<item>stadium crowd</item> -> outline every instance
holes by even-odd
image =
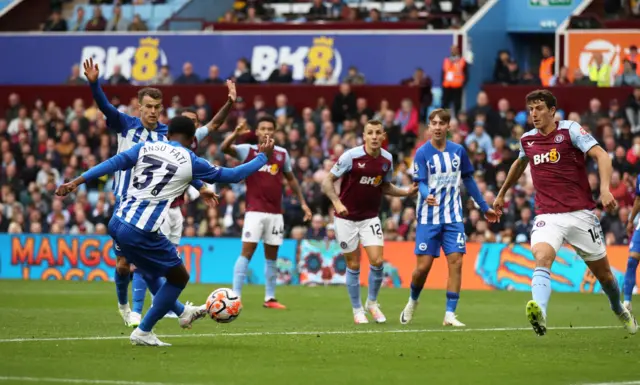
[[[19,94],[12,94],[8,102],[10,106],[0,121],[0,232],[104,234],[114,206],[111,179],[105,178],[85,186],[71,199],[64,200],[54,196],[56,186],[115,154],[118,138],[107,128],[103,115],[95,105],[85,105],[80,98],[70,106],[58,106],[55,101],[39,101],[33,105],[21,105]],[[265,100],[258,96],[250,101],[239,98],[224,125],[199,150],[199,154],[215,164],[232,167],[238,162],[220,152],[219,143],[244,118],[250,126],[263,114],[273,114],[278,122],[277,144],[287,149],[291,156],[294,173],[300,182],[308,204],[316,215],[310,224],[303,224],[300,204],[287,187],[283,205],[287,236],[317,238],[331,237],[332,207],[320,191],[320,183],[343,151],[360,144],[363,124],[370,118],[381,119],[388,135],[385,146],[394,156],[394,182],[402,187],[411,184],[412,158],[415,150],[429,139],[429,132],[417,109],[408,98],[397,107],[383,101],[379,106],[371,106],[344,82],[334,100],[318,100],[317,104],[297,111],[282,93],[274,100]],[[584,111],[559,111],[558,116],[579,122],[596,137],[612,158],[614,169],[611,188],[621,207],[614,212],[596,211],[602,222],[607,244],[625,244],[629,240],[625,230],[633,198],[633,183],[640,167],[640,87],[625,101],[612,101],[606,106],[594,98]],[[532,127],[523,105],[511,106],[507,100],[498,100],[496,110],[484,92],[477,95],[477,103],[466,111],[459,112],[451,124],[450,139],[466,146],[476,170],[475,177],[486,200],[492,202],[518,152],[520,136]],[[527,173],[509,195],[506,214],[500,223],[490,225],[481,216],[473,201],[465,199],[466,233],[470,241],[527,242],[532,225],[534,189]],[[184,236],[240,236],[245,208],[243,184],[217,187],[222,201],[217,209],[206,208],[199,200],[189,199],[183,209],[185,216]],[[415,199],[385,198],[381,210],[387,240],[413,240],[415,236]],[[217,106],[210,106],[203,95],[196,95],[193,101],[164,95],[171,105],[163,112],[162,121],[167,122],[181,106],[196,107],[201,122],[209,121]],[[134,116],[138,114],[137,100],[123,101],[115,97],[110,101],[122,111]],[[596,201],[599,194],[597,170],[594,163],[589,163],[589,181]],[[240,138],[240,142],[256,141],[251,133]]]

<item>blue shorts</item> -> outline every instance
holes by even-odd
[[[167,271],[182,264],[182,261],[175,246],[160,232],[150,233],[137,228],[136,227],[121,220],[117,216],[112,216],[108,228],[109,233],[114,240],[114,248],[118,250],[119,254],[125,257],[129,263],[133,263],[141,272],[152,277],[161,277],[166,275]]]
[[[416,231],[416,240],[415,255],[429,255],[435,257],[439,257],[441,247],[444,251],[445,255],[458,252],[462,253],[466,253],[466,246],[464,230],[464,223],[441,224],[436,225],[432,224],[418,224]]]
[[[640,229],[636,229],[634,232],[630,242],[630,252],[640,253]]]

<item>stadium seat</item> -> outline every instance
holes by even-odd
[[[186,4],[188,0],[168,0],[166,4],[162,4],[154,5],[150,4],[140,5],[122,5],[123,17],[128,20],[132,20],[137,13],[147,24],[150,30],[155,30],[160,26],[176,12],[182,8]],[[113,5],[100,5],[104,16],[108,20],[112,17],[113,11]],[[71,19],[75,16],[78,7],[84,7],[88,18],[92,15],[91,5],[85,4],[76,4],[73,15]],[[0,0],[0,9],[13,1],[11,0]]]

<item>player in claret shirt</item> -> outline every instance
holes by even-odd
[[[365,144],[346,151],[338,160],[322,184],[322,190],[331,201],[335,209],[335,221],[336,237],[343,251],[347,264],[347,287],[353,310],[354,322],[358,324],[365,324],[369,322],[364,309],[369,312],[377,323],[386,323],[386,318],[379,308],[377,298],[383,279],[383,234],[379,214],[383,194],[401,197],[405,197],[415,194],[418,189],[414,186],[408,189],[400,189],[392,184],[393,168],[392,155],[381,147],[386,135],[381,121],[371,120],[364,127],[363,139]],[[360,244],[364,247],[370,262],[370,270],[368,286],[368,297],[363,309],[360,293]],[[339,194],[335,189],[335,182],[341,177]]]
[[[618,284],[610,268],[600,222],[592,210],[596,207],[591,194],[587,176],[585,154],[597,161],[600,178],[600,189],[602,205],[608,210],[616,209],[617,203],[610,191],[612,168],[611,160],[595,139],[576,122],[566,120],[554,121],[558,101],[548,90],[538,90],[527,94],[526,103],[535,128],[522,136],[520,140],[520,155],[509,171],[507,178],[494,203],[495,210],[501,215],[504,204],[504,197],[529,165],[535,191],[535,206],[536,215],[531,236],[531,247],[536,263],[531,283],[533,299],[526,304],[526,314],[536,334],[541,336],[546,333],[547,307],[551,293],[551,267],[559,249],[565,241],[574,247],[601,285],[609,300],[613,311],[630,334],[635,334],[637,330],[636,318],[622,304]]]

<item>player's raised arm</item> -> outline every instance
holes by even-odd
[[[226,83],[228,90],[228,98],[226,102],[210,121],[205,125],[197,129],[195,134],[197,142],[201,143],[207,136],[216,131],[223,125],[227,118],[231,109],[237,98],[236,86],[234,82],[227,79]]]
[[[341,201],[335,189],[335,181],[351,170],[352,164],[352,158],[351,154],[348,150],[340,157],[327,176],[323,181],[321,185],[322,192],[330,199],[337,213],[344,216],[348,215],[348,210]]]
[[[140,150],[144,143],[138,143],[133,147],[110,158],[85,172],[80,176],[69,182],[62,185],[57,188],[55,194],[59,196],[65,196],[74,191],[82,184],[96,179],[108,174],[112,174],[116,171],[127,170],[133,168],[137,162]]]
[[[107,125],[109,127],[117,132],[121,132],[125,125],[123,122],[122,115],[108,100],[100,86],[98,81],[99,77],[99,70],[98,65],[94,63],[92,59],[88,59],[83,63],[84,73],[89,82],[93,97],[97,104],[100,111],[104,114],[107,119]]]
[[[300,202],[304,215],[303,219],[305,222],[311,220],[313,215],[305,200],[301,189],[299,184],[292,171],[291,162],[290,158],[288,153],[286,153],[285,158],[283,170],[284,175],[288,182],[293,192],[296,196]]]
[[[213,166],[206,161],[192,154],[193,160],[193,179],[199,179],[208,183],[214,183],[218,182],[225,183],[237,183],[245,179],[250,175],[256,172],[267,163],[269,157],[273,151],[274,143],[273,138],[267,137],[266,143],[260,143],[258,156],[246,163],[234,168],[228,168]]]
[[[249,132],[249,128],[248,127],[245,119],[241,119],[236,127],[232,133],[226,137],[220,146],[220,148],[224,153],[240,159],[241,160],[246,159],[249,150],[248,146],[238,146],[233,144],[239,136],[243,135]]]

